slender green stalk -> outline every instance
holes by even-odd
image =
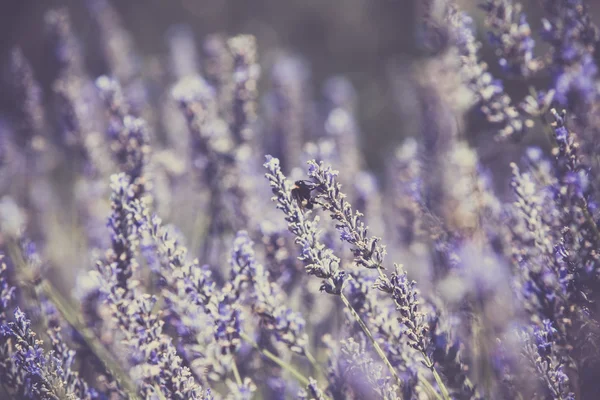
[[[238,387],[241,387],[243,383],[238,369],[234,358],[232,357],[231,363],[232,361],[232,371],[234,375]]]
[[[442,396],[444,400],[452,400],[448,391],[439,374],[435,368],[432,368],[432,372],[436,381],[436,382],[442,393]]]
[[[304,386],[308,386],[310,382],[307,378],[298,371],[291,365],[282,360],[278,357],[269,351],[265,349],[263,349],[247,335],[241,331],[240,337],[245,341],[251,345],[263,355],[278,365],[282,368],[289,372]]]
[[[426,367],[432,371],[434,378],[440,389],[442,396],[444,400],[452,400],[450,396],[449,392],[444,383],[441,377],[435,368],[433,361],[429,358],[427,354],[422,353]]]
[[[421,381],[420,382],[423,386],[425,391],[427,392],[438,400],[443,400],[443,399],[440,395],[427,379],[423,378],[419,380]]]
[[[369,338],[373,345],[377,353],[389,370],[392,375],[396,380],[401,387],[403,383],[400,379],[397,373],[389,361],[381,348],[364,322],[360,316],[352,306],[346,297],[342,292],[340,296],[346,307],[351,313],[356,321],[360,326],[365,334]]]
[[[304,354],[310,363],[314,371],[319,372],[320,374],[321,370],[314,356],[307,350],[306,349]]]

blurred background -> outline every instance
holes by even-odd
[[[136,49],[143,58],[142,65],[145,74],[158,74],[168,63],[167,31],[174,25],[185,24],[192,28],[198,43],[207,35],[213,33],[233,34],[248,33],[257,35],[260,61],[264,68],[261,84],[268,79],[269,66],[276,54],[283,52],[302,57],[306,62],[310,75],[308,90],[314,98],[319,99],[323,82],[332,75],[343,75],[351,80],[358,94],[358,115],[362,136],[362,145],[369,167],[377,172],[382,172],[384,155],[405,137],[419,135],[418,117],[419,107],[414,88],[415,72],[436,54],[434,49],[420,47],[419,15],[422,0],[255,0],[251,1],[221,0],[112,0],[111,4],[118,10],[126,28],[132,35]],[[47,10],[61,6],[68,8],[75,30],[84,46],[87,67],[92,78],[108,71],[100,47],[100,36],[84,0],[13,1],[3,0],[0,6],[0,65],[6,67],[11,49],[19,45],[33,66],[35,75],[47,94],[55,74],[45,45],[43,15]],[[491,141],[489,127],[475,116],[467,119],[470,138],[476,143]],[[483,12],[477,8],[477,0],[459,0],[458,4],[473,16],[479,39],[485,41],[485,29],[482,25]],[[523,4],[536,38],[540,25],[539,0],[524,0]],[[495,161],[500,154],[516,150],[513,144],[495,145],[479,151],[484,164]],[[506,90],[517,101],[526,94],[527,88],[519,82],[506,80]],[[494,56],[485,45],[480,52],[492,72],[500,72]],[[0,113],[11,113],[11,100],[7,90],[0,90]],[[600,2],[589,1],[593,14],[598,15]],[[528,142],[540,141],[534,133],[526,138]],[[2,87],[6,85],[8,73],[3,72]],[[544,47],[539,42],[535,52],[544,52]],[[508,172],[508,160],[501,159]]]

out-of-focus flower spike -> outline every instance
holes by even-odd
[[[382,191],[379,183],[376,177],[371,173],[364,171],[360,171],[355,175],[354,184],[355,200],[356,208],[363,210],[366,222],[372,231],[379,235],[383,235],[385,231],[384,225],[383,208],[383,200],[380,194]]]
[[[253,125],[256,119],[257,101],[258,79],[260,75],[260,67],[257,59],[256,40],[254,36],[250,35],[240,35],[229,39],[227,43],[232,54],[234,63],[233,78],[233,99],[230,129],[238,144],[247,143],[253,140]]]
[[[353,177],[361,168],[364,163],[362,155],[360,151],[360,134],[358,124],[356,117],[356,95],[355,90],[350,81],[345,78],[339,76],[330,78],[324,83],[323,93],[326,100],[327,110],[327,114],[325,120],[325,133],[329,136],[334,139],[339,152],[339,168],[347,172],[347,177]],[[345,184],[349,182],[342,182]]]
[[[82,75],[84,66],[84,59],[81,47],[73,32],[69,15],[66,8],[59,8],[48,11],[44,17],[48,39],[50,46],[53,50],[54,59],[57,64],[59,70],[63,74],[67,74]]]
[[[278,285],[270,281],[268,271],[256,259],[253,247],[254,245],[245,231],[240,231],[236,236],[233,247],[232,258],[233,268],[246,269],[245,273],[249,278],[253,287],[252,306],[253,311],[261,318],[262,325],[266,330],[274,335],[275,339],[285,344],[293,352],[303,355],[307,354],[308,337],[304,330],[306,322],[300,314],[293,311],[285,304],[285,296]]]
[[[236,146],[235,141],[231,136],[228,125],[218,114],[217,104],[214,91],[201,77],[191,77],[182,81],[173,88],[173,95],[179,103],[187,119],[192,141],[192,162],[195,169],[199,170],[202,181],[210,188],[210,201],[211,215],[207,237],[219,239],[223,235],[245,227],[251,217],[250,208],[251,194],[249,188],[252,184],[252,176],[248,171],[251,167],[247,161],[250,154],[246,149]],[[205,241],[205,254],[210,250],[208,245],[209,241]],[[228,182],[227,186],[222,184]]]
[[[486,13],[485,23],[489,30],[488,38],[495,50],[496,55],[499,59],[499,64],[508,75],[524,78],[528,78],[544,67],[543,60],[534,57],[533,53],[535,44],[526,16],[522,9],[522,4],[511,0],[485,0],[479,5]]]
[[[140,64],[131,35],[125,30],[119,14],[107,0],[86,0],[86,4],[95,22],[98,26],[103,55],[111,72],[123,85],[127,86],[140,74]]]
[[[100,128],[96,125],[102,121],[97,97],[91,81],[84,71],[84,59],[72,29],[70,19],[66,9],[55,9],[46,13],[45,20],[50,41],[50,46],[53,50],[58,64],[58,78],[53,82],[52,89],[54,93],[60,139],[72,152],[71,157],[75,166],[85,172],[87,176],[93,176],[99,172],[104,172],[107,168],[100,146],[103,142],[99,133]]]
[[[305,132],[307,109],[307,83],[309,75],[307,66],[298,58],[283,56],[276,61],[271,72],[272,90],[267,100],[268,118],[270,134],[267,149],[281,159],[282,170],[289,172],[296,166],[300,159],[300,153],[303,143],[307,138]]]
[[[473,20],[452,4],[448,6],[448,13],[447,18],[457,47],[460,55],[462,76],[467,85],[476,96],[476,104],[489,122],[499,127],[498,139],[519,139],[532,123],[523,119],[509,97],[505,92],[502,83],[487,72],[487,65],[479,59],[478,51],[481,46],[476,40],[472,30]]]
[[[45,141],[49,139],[44,133],[45,116],[43,107],[42,90],[35,78],[31,66],[20,48],[14,48],[11,53],[10,67],[11,79],[11,94],[13,101],[16,106],[16,115],[14,127],[15,133],[15,141],[20,147],[27,151],[42,151],[46,145]]]
[[[199,55],[197,50],[193,32],[190,26],[186,25],[177,25],[169,28],[166,38],[169,49],[170,71],[172,76],[177,80],[183,79],[184,77],[197,75],[200,71],[199,62]]]
[[[204,69],[206,79],[214,89],[219,107],[220,113],[226,120],[230,120],[233,108],[232,104],[234,88],[233,76],[234,72],[234,59],[228,47],[227,41],[222,35],[214,34],[208,36],[204,39],[202,49],[203,49]]]
[[[31,328],[31,322],[18,307],[14,312],[15,321],[0,325],[0,339],[3,341],[7,339],[13,341],[14,349],[13,359],[22,376],[23,389],[17,389],[17,393],[22,393],[29,398],[52,399],[72,398],[91,399],[96,395],[87,389],[87,385],[80,387],[76,385],[70,385],[73,376],[70,367],[63,365],[62,360],[56,357],[54,352],[45,353],[43,349],[43,343]],[[80,389],[86,389],[82,393]]]
[[[583,123],[588,120],[591,105],[598,97],[595,79],[597,72],[597,67],[593,57],[594,51],[599,38],[598,29],[592,21],[587,5],[581,0],[566,1],[552,0],[547,0],[542,3],[547,15],[543,20],[542,38],[551,45],[552,62],[550,67],[554,80],[555,98],[561,106],[575,113]]]
[[[78,399],[87,400],[95,399],[99,396],[94,389],[90,388],[74,368],[76,352],[70,349],[62,335],[61,318],[53,304],[48,299],[42,298],[42,304],[43,312],[47,322],[47,333],[50,339],[54,355],[61,363],[64,375],[66,388],[68,392],[75,393]]]
[[[522,336],[524,344],[523,353],[524,358],[528,362],[542,384],[543,389],[551,398],[561,400],[575,400],[575,395],[572,390],[569,378],[565,372],[566,367],[554,351],[554,342],[556,339],[556,331],[549,320],[543,320],[542,325],[534,328],[533,332],[523,332]]]
[[[126,347],[128,360],[132,367],[130,372],[133,378],[137,383],[140,394],[144,397],[154,393],[156,387],[160,388],[164,397],[182,400],[187,399],[204,399],[202,389],[195,381],[188,367],[184,366],[173,344],[172,339],[163,332],[164,321],[153,311],[157,298],[146,294],[138,294],[129,298],[124,297],[125,292],[120,288],[115,271],[113,266],[100,264],[98,277],[101,282],[100,287],[104,294],[104,298],[108,306],[115,324],[120,328],[119,333],[125,337],[122,342]]]
[[[145,120],[148,126],[148,131],[153,140],[157,139],[156,134],[158,122],[151,106],[157,107],[158,103],[152,99],[159,99],[158,92],[153,86],[152,77],[160,67],[154,67],[151,61],[144,61],[138,52],[132,36],[128,31],[117,9],[107,0],[86,0],[87,7],[92,18],[97,27],[101,52],[111,74],[121,85],[131,108],[130,113]]]
[[[563,271],[559,264],[555,262],[554,248],[559,238],[556,227],[550,226],[545,218],[550,215],[556,213],[551,198],[551,193],[537,186],[529,173],[521,173],[515,164],[511,164],[513,171],[513,178],[511,185],[517,197],[514,205],[517,211],[517,223],[512,226],[512,252],[515,260],[520,269],[516,278],[522,292],[525,307],[530,313],[531,317],[534,321],[541,318],[552,320],[564,336],[568,327],[563,323],[569,321],[571,317],[564,314],[570,309],[566,305],[569,283],[568,274],[563,277]]]
[[[115,80],[105,76],[101,76],[96,80],[96,84],[105,103],[111,117],[108,132],[111,142],[111,150],[120,170],[127,175],[136,197],[140,198],[145,195],[148,183],[144,171],[149,159],[150,150],[148,130],[145,121],[130,114],[129,107],[124,98],[119,83]]]
[[[121,289],[130,296],[134,296],[131,290],[131,279],[138,265],[135,256],[136,250],[138,246],[138,241],[134,236],[134,227],[131,207],[135,197],[135,193],[126,174],[122,173],[111,176],[111,202],[112,212],[108,222],[111,238],[111,248],[106,252],[105,261],[110,268],[114,271],[116,284]]]
[[[286,293],[289,293],[291,288],[301,284],[303,281],[302,264],[297,260],[294,239],[283,225],[266,220],[260,224],[261,241],[264,249],[265,265],[272,279],[278,283]]]
[[[554,191],[554,198],[558,207],[561,211],[562,237],[565,248],[564,254],[571,256],[566,258],[567,267],[575,276],[574,283],[579,290],[584,293],[589,291],[589,287],[595,285],[599,278],[600,257],[596,250],[600,244],[600,232],[594,211],[595,205],[594,187],[589,168],[584,162],[576,135],[566,127],[566,112],[559,113],[552,108],[551,113],[554,119],[552,126],[554,130],[557,147],[552,150],[555,157],[555,168],[558,181]]]
[[[6,312],[8,311],[14,300],[16,288],[9,282],[9,273],[8,268],[4,260],[4,254],[0,254],[0,322],[2,323],[6,322]]]
[[[421,228],[419,227],[422,213],[422,193],[421,162],[419,158],[417,141],[410,137],[396,150],[386,172],[387,182],[387,188],[386,198],[389,205],[386,209],[389,213],[386,217],[387,224],[395,243],[400,244],[404,249],[423,240]]]
[[[351,338],[340,342],[340,362],[345,373],[345,379],[352,389],[359,397],[372,398],[379,398],[387,400],[392,400],[396,399],[399,388],[390,377],[385,374],[383,366],[377,364],[365,350],[355,340]]]

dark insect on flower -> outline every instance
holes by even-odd
[[[312,196],[312,191],[320,189],[320,185],[310,181],[306,180],[299,180],[294,182],[294,186],[291,192],[292,197],[298,204],[301,209],[305,208],[311,210],[315,203],[315,197]]]

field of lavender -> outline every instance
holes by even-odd
[[[196,38],[191,28],[179,24],[166,32],[167,68],[140,57],[120,15],[107,0],[89,0],[86,4],[98,32],[102,59],[111,72],[92,77],[68,8],[52,9],[44,14],[44,33],[57,74],[45,91],[23,51],[14,47],[4,68],[12,111],[0,113],[0,399],[459,399],[600,399],[600,89],[597,72],[599,33],[583,0],[540,0],[541,19],[529,22],[521,5],[511,0],[479,0],[488,40],[478,40],[473,19],[452,0],[424,0],[418,10],[416,41],[424,57],[407,73],[389,76],[400,97],[416,98],[418,134],[385,155],[383,174],[368,171],[364,148],[369,136],[359,124],[360,99],[350,80],[338,75],[325,81],[320,98],[309,93],[310,67],[301,57],[285,54],[263,63],[260,42],[250,34]],[[504,87],[516,84],[525,89],[520,99]],[[494,54],[494,67],[482,60],[484,50]],[[490,148],[503,153],[489,162]],[[487,135],[469,135],[476,125]]]

